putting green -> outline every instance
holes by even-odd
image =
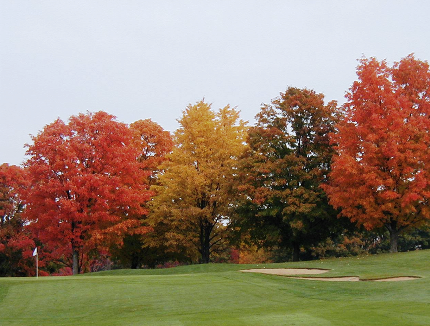
[[[208,264],[182,266],[169,269],[143,270],[116,270],[69,277],[11,278],[0,278],[0,326],[71,326],[92,325],[115,326],[158,326],[171,325],[194,326],[297,326],[302,325],[329,326],[405,326],[419,326],[430,325],[430,271],[429,266],[430,250],[405,253],[375,255],[301,262],[262,265]],[[308,277],[341,278],[346,276],[360,277],[361,282],[322,282],[298,279],[292,277]],[[286,270],[298,273],[311,272],[315,274],[300,274],[281,276],[239,271],[252,269],[267,270]],[[409,282],[367,282],[363,281],[416,275],[422,278]],[[316,270],[326,270],[324,274],[318,275]]]

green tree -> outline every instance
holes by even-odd
[[[335,102],[324,105],[324,96],[307,89],[299,89],[290,87],[269,105],[264,105],[257,117],[257,125],[249,130],[248,140],[249,150],[242,160],[241,183],[242,201],[238,211],[238,222],[243,226],[247,224],[253,238],[267,245],[275,245],[293,250],[293,260],[299,260],[300,248],[310,246],[329,236],[336,222],[336,212],[328,203],[325,192],[319,186],[326,181],[330,167],[330,163],[334,150],[330,144],[328,134],[334,131],[334,125],[338,118],[338,110]]]
[[[149,221],[154,229],[151,246],[164,246],[167,252],[182,253],[185,258],[194,261],[198,260],[203,263],[209,262],[213,253],[219,249],[224,240],[223,233],[226,229],[223,223],[228,219],[234,180],[238,159],[243,153],[245,146],[246,129],[244,122],[239,121],[239,112],[227,106],[217,112],[213,112],[209,104],[200,101],[196,104],[188,106],[179,121],[180,126],[175,135],[176,145],[162,168],[164,172],[159,176],[160,185],[152,187],[158,193],[152,204],[153,210],[149,217]]]

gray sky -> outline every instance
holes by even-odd
[[[252,124],[261,104],[270,102],[289,86],[312,89],[325,95],[327,100],[344,101],[343,96],[355,79],[356,60],[364,56],[397,61],[413,52],[420,60],[430,60],[430,1],[324,0],[273,1],[233,0],[146,1],[142,0],[78,0],[62,1],[0,0],[0,163],[20,164],[25,158],[24,144],[31,142],[30,134],[36,135],[45,126],[59,117],[65,121],[72,115],[82,112],[103,110],[116,116],[119,121],[130,123],[140,119],[150,118],[167,130],[174,131],[185,107],[204,98],[215,110],[228,104],[239,108],[242,118]]]

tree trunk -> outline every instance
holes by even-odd
[[[210,233],[207,227],[206,227],[203,233],[203,236],[201,246],[201,263],[203,263],[205,264],[210,262]]]
[[[292,259],[294,262],[299,261],[300,247],[299,243],[293,242],[292,247],[293,245],[293,255]]]
[[[397,227],[397,222],[395,221],[391,221],[390,223],[386,225],[387,230],[388,229],[390,236],[390,252],[395,253],[399,252],[398,251],[398,246],[399,230]]]
[[[210,236],[212,232],[212,225],[206,220],[204,220],[200,222],[200,249],[199,249],[201,256],[200,263],[201,263],[205,264],[210,262]]]
[[[79,254],[78,250],[74,249],[73,250],[73,266],[72,264],[73,275],[75,275],[79,274],[80,270],[79,269]]]
[[[201,258],[201,263],[206,264],[210,262],[210,260],[209,247],[205,245],[203,249],[202,255]]]
[[[140,261],[138,257],[135,256],[137,255],[133,255],[131,261],[131,269],[138,269],[139,265],[140,265],[139,262]]]
[[[399,232],[396,230],[392,231],[390,231],[390,252],[395,253],[399,252],[398,251],[398,244]]]
[[[73,275],[76,275],[80,273],[79,256],[79,252],[78,248],[79,248],[75,239],[71,239],[72,257],[72,267]],[[77,228],[77,222],[73,221],[72,220],[71,227],[71,231],[74,235]],[[71,196],[69,191],[67,191],[67,193],[70,200]]]

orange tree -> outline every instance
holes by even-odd
[[[319,187],[326,180],[334,150],[330,144],[328,134],[333,131],[338,112],[335,101],[324,105],[324,96],[311,90],[290,87],[269,105],[264,105],[257,117],[257,123],[255,127],[250,128],[248,137],[249,149],[242,161],[240,190],[242,194],[236,221],[242,228],[246,227],[250,229],[251,237],[261,244],[275,246],[285,249],[292,249],[294,260],[298,260],[301,248],[306,248],[329,236],[336,221],[336,213],[328,203],[325,192]]]
[[[165,130],[158,124],[149,119],[139,120],[131,124],[130,127],[133,133],[133,142],[139,152],[138,160],[141,164],[141,168],[147,172],[151,184],[156,182],[160,166],[165,160],[167,154],[171,152],[174,144],[173,139],[169,131]]]
[[[156,185],[158,176],[160,172],[159,168],[166,158],[166,155],[171,152],[173,145],[173,140],[170,132],[166,131],[158,124],[149,119],[139,120],[131,124],[130,128],[133,134],[133,144],[137,149],[139,154],[137,159],[140,164],[140,168],[147,174],[147,179],[146,183],[150,185]],[[141,224],[128,230],[123,239],[122,244],[114,243],[112,248],[115,255],[120,261],[123,266],[131,267],[133,269],[138,268],[142,265],[147,265],[154,266],[157,260],[163,259],[163,252],[151,249],[146,246],[145,239],[148,231],[153,231],[146,224],[145,216],[142,216]]]
[[[58,258],[65,257],[71,263],[74,274],[79,273],[84,266],[87,255],[94,250],[107,238],[116,238],[121,241],[123,233],[131,227],[139,224],[137,217],[146,212],[141,205],[150,199],[150,194],[145,185],[145,174],[136,160],[139,154],[133,143],[133,135],[127,125],[117,122],[113,116],[101,111],[94,113],[81,114],[70,117],[68,125],[59,119],[48,125],[36,136],[32,138],[33,142],[28,148],[27,154],[29,158],[25,164],[31,183],[24,195],[26,206],[26,216],[31,222],[30,226],[43,246]]]
[[[412,54],[389,67],[386,61],[380,62],[373,58],[361,60],[357,70],[358,80],[354,82],[347,96],[347,102],[344,107],[345,116],[338,126],[338,132],[333,135],[333,142],[337,144],[337,151],[330,176],[331,181],[324,188],[329,195],[331,204],[341,209],[341,214],[369,230],[385,227],[390,233],[391,252],[397,252],[398,235],[412,227],[418,227],[430,218],[429,198],[430,191],[430,75],[428,63],[415,59]]]
[[[227,106],[217,112],[213,112],[210,106],[202,101],[194,105],[189,105],[183,113],[183,117],[179,120],[180,126],[175,133],[176,144],[166,162],[162,166],[163,171],[158,180],[160,184],[153,187],[158,194],[151,203],[153,210],[148,219],[154,229],[150,245],[154,247],[164,246],[166,252],[183,256],[179,258],[208,263],[225,239],[222,233],[225,229],[224,222],[228,219],[233,187],[234,176],[236,172],[238,157],[243,153],[246,133],[244,123],[239,120],[239,112]]]

